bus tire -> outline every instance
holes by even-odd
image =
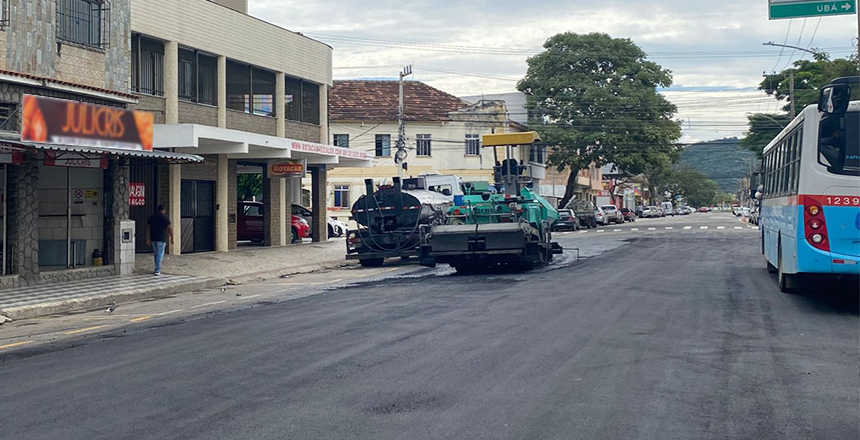
[[[792,275],[784,273],[784,267],[781,249],[781,244],[778,248],[778,265],[777,272],[779,289],[783,293],[791,294],[797,292],[796,283],[796,275]]]

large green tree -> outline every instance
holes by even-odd
[[[672,83],[671,72],[646,59],[646,53],[630,40],[614,38],[602,33],[581,34],[563,33],[549,38],[545,43],[543,52],[528,59],[528,72],[517,88],[527,95],[531,125],[551,148],[549,163],[560,171],[571,170],[565,193],[561,201],[562,207],[573,197],[577,172],[592,165],[602,166],[607,163],[615,163],[622,172],[635,174],[651,166],[651,159],[673,161],[674,142],[680,137],[680,125],[672,119],[677,108],[657,92],[657,87],[669,87]]]
[[[745,138],[741,142],[742,146],[755,152],[760,156],[764,147],[791,121],[789,114],[791,106],[791,77],[794,73],[794,102],[796,111],[799,112],[809,105],[816,103],[820,89],[831,82],[835,78],[860,75],[856,59],[841,59],[829,60],[827,53],[819,53],[811,60],[800,60],[793,63],[792,67],[775,74],[766,76],[759,85],[759,89],[778,100],[785,100],[786,102],[782,109],[785,113],[779,114],[755,114],[748,116],[749,128]],[[856,90],[855,96],[860,95],[860,90]]]
[[[689,205],[696,206],[705,206],[713,203],[715,198],[720,192],[719,186],[705,175],[689,165],[679,165],[663,175],[661,180],[655,184],[661,193],[665,193],[670,195],[670,199],[674,200],[676,196],[682,196],[686,198]]]

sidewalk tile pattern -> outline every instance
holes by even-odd
[[[33,286],[4,290],[0,290],[0,309],[66,301],[76,299],[99,296],[117,292],[126,292],[140,290],[152,290],[200,281],[204,281],[208,278],[182,275],[163,275],[158,277],[151,275],[136,275],[132,276],[121,276]]]

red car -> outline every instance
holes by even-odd
[[[238,201],[237,230],[237,240],[242,241],[251,241],[257,243],[263,242],[264,238],[264,203],[252,201]],[[306,220],[296,215],[291,215],[292,243],[297,243],[309,236],[310,228]]]
[[[623,208],[622,207],[621,212],[625,221],[631,222],[635,222],[636,218],[636,213],[633,211],[627,208]]]

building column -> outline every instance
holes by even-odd
[[[38,264],[39,242],[39,203],[37,193],[39,174],[36,156],[25,155],[22,165],[9,167],[11,184],[7,190],[9,211],[9,229],[6,234],[10,242],[9,248],[11,256],[11,273],[19,275],[19,282],[23,285],[31,285],[38,282],[40,269]]]
[[[178,97],[179,92],[178,75],[178,43],[173,41],[164,42],[164,83],[165,111],[165,124],[178,124],[178,108],[179,104]]]
[[[313,215],[311,228],[313,233],[313,242],[328,241],[327,218],[327,169],[325,165],[309,166],[311,173],[311,198]]]
[[[227,155],[223,154],[218,156],[216,190],[216,252],[229,252],[229,233],[228,229],[229,219],[229,171],[228,167],[229,161]]]
[[[167,208],[167,214],[170,220],[174,235],[174,243],[168,245],[169,255],[181,255],[182,241],[181,208],[181,197],[182,165],[178,164],[171,164],[169,167],[169,205]]]
[[[283,183],[283,196],[282,203],[284,214],[284,226],[285,226],[283,238],[285,245],[292,243],[293,236],[292,235],[292,217],[293,189],[295,185],[295,178],[282,178]]]
[[[281,72],[276,73],[275,96],[274,102],[276,119],[277,120],[276,131],[276,137],[286,137],[285,94],[285,74]]]
[[[263,201],[265,206],[264,213],[264,246],[282,246],[286,244],[282,239],[282,232],[286,226],[284,223],[286,219],[283,210],[283,196],[281,192],[282,187],[280,178],[273,178],[269,172],[268,164],[264,170],[263,181],[264,185],[263,192]]]
[[[218,56],[217,61],[217,126],[220,128],[227,128],[227,71],[226,56]]]
[[[320,102],[320,143],[327,144],[330,142],[329,135],[328,112],[328,86],[324,84],[320,86],[320,92],[319,96]]]
[[[278,178],[280,200],[279,207],[279,225],[280,229],[279,236],[279,246],[285,246],[290,243],[291,235],[291,210],[287,210],[288,204],[288,187],[286,178]]]

